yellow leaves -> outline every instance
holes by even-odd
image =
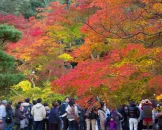
[[[12,86],[13,89],[18,90],[20,87],[23,91],[27,91],[31,89],[31,83],[27,80],[23,81],[22,80],[19,84]]]
[[[73,60],[73,57],[66,53],[63,54],[57,57],[60,59],[65,60],[63,61],[68,61]]]
[[[162,99],[162,94],[158,96],[155,98],[158,100]]]
[[[155,63],[155,61],[151,59],[143,59],[142,61],[137,64],[137,65],[142,72],[146,72],[146,70],[149,70],[151,66],[152,67]]]
[[[34,68],[38,71],[41,71],[43,69],[42,65],[38,65],[38,67]]]
[[[153,9],[158,12],[160,12],[158,13],[162,12],[162,4],[161,3],[157,3],[153,5]]]

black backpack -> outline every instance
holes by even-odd
[[[9,112],[8,111],[5,119],[6,124],[11,124],[12,122],[12,114]]]

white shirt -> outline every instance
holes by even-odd
[[[105,121],[106,119],[106,112],[104,112],[104,111],[99,109],[98,112],[98,114],[100,118],[100,120]]]
[[[5,116],[6,118],[6,109],[4,105],[0,105],[0,120],[2,120]]]
[[[69,104],[68,107],[66,109],[67,114],[70,113],[72,108],[71,108]],[[78,116],[78,110],[77,106],[74,106],[75,115]],[[76,120],[74,119],[67,119],[70,121]]]

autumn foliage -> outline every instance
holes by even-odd
[[[23,38],[15,44],[12,43],[3,48],[8,52],[24,63],[18,68],[25,73],[29,79],[31,71],[34,68],[37,72],[35,79],[38,83],[47,81],[51,82],[52,90],[67,95],[76,96],[80,99],[87,100],[92,97],[97,96],[103,99],[111,99],[109,103],[113,104],[113,101],[126,102],[130,100],[140,101],[143,96],[154,98],[153,93],[159,96],[162,91],[162,74],[161,70],[162,60],[162,49],[161,44],[162,36],[162,5],[160,0],[75,0],[69,5],[65,4],[61,4],[57,2],[51,2],[49,6],[45,8],[38,8],[39,13],[37,17],[40,18],[31,17],[27,20],[23,18],[23,16],[4,15],[0,14],[0,23],[2,24],[7,23],[14,26],[23,32]],[[72,62],[77,63],[76,66],[71,66]]]

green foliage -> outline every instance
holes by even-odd
[[[21,14],[26,18],[28,19],[28,18],[32,16],[36,16],[38,12],[36,9],[39,8],[43,8],[48,6],[50,2],[53,2],[57,0],[1,0],[0,5],[0,12],[4,14],[12,14],[17,15],[17,16]],[[59,0],[60,3],[65,4],[66,2],[66,0]]]
[[[15,61],[14,57],[8,55],[4,52],[1,49],[0,52],[0,82],[1,80],[0,85],[1,92],[0,95],[3,95],[1,94],[5,95],[5,94],[9,88],[11,86],[18,83],[19,82],[24,79],[24,78],[23,74],[19,73],[16,69]]]
[[[23,80],[25,81],[22,81],[16,85],[12,86],[11,89],[9,96],[9,100],[13,101],[13,103],[17,103],[19,101],[25,100],[24,99],[29,97],[32,100],[37,100],[38,98],[42,98],[43,100],[43,102],[47,102],[51,104],[54,101],[61,100],[63,101],[65,97],[65,96],[58,94],[54,94],[54,92],[52,91],[50,86],[49,83],[45,83],[43,89],[39,87],[36,87],[29,82],[28,80]]]
[[[37,7],[41,8],[45,7],[44,3],[40,1],[36,0],[30,0],[27,2],[25,3],[27,4],[23,3],[20,8],[20,14],[21,12],[23,16],[28,19],[28,18],[32,16],[36,16],[37,14],[36,8],[39,8]]]
[[[0,11],[4,14],[11,14],[18,15],[22,14],[25,18],[28,18],[32,16],[36,16],[37,12],[36,8],[40,7],[41,8],[45,7],[49,5],[49,1],[50,2],[55,0],[1,0],[0,5]]]
[[[6,24],[1,24],[0,27],[0,44],[3,44],[7,41],[16,42],[21,38],[22,34],[22,32],[16,29],[12,26],[10,26]]]

